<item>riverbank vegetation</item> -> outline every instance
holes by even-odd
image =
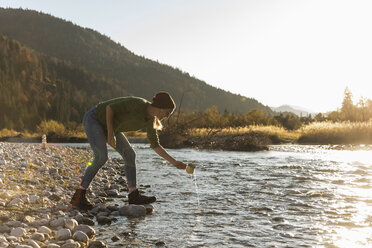
[[[164,129],[160,133],[160,138],[165,147],[190,147],[214,149],[246,150],[265,149],[267,145],[273,144],[290,143],[315,144],[372,144],[372,101],[368,99],[362,99],[354,106],[350,91],[346,89],[341,109],[325,114],[298,116],[292,113],[278,113],[273,116],[259,110],[252,110],[245,114],[237,113],[231,113],[227,111],[220,112],[216,106],[203,111],[186,112],[182,111],[182,104],[169,120],[164,121]],[[53,120],[41,122],[36,128],[36,132],[23,132],[7,129],[0,130],[0,138],[5,139],[9,137],[40,138],[42,134],[47,134],[48,138],[56,141],[60,140],[74,142],[84,141],[86,136],[82,125],[71,122],[63,124]],[[143,131],[125,133],[130,137],[147,137]]]
[[[250,111],[246,114],[236,114],[225,111],[220,113],[216,107],[208,109],[204,112],[199,112],[187,113],[177,112],[174,117],[168,121],[163,134],[165,143],[170,146],[181,147],[183,143],[186,146],[191,146],[195,143],[203,144],[202,147],[208,147],[214,143],[225,143],[228,147],[230,138],[243,144],[242,151],[248,142],[261,147],[273,144],[290,143],[315,144],[372,144],[372,100],[363,98],[359,100],[357,104],[353,103],[352,95],[347,87],[344,93],[344,98],[340,109],[324,114],[320,113],[315,115],[302,116],[298,116],[292,113],[279,113],[273,116],[268,115],[258,110],[254,110]],[[165,138],[166,137],[174,137],[173,139]]]

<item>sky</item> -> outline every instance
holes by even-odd
[[[40,11],[72,22],[80,26],[93,29],[111,38],[136,54],[177,68],[211,85],[237,94],[256,99],[265,105],[276,107],[286,104],[300,107],[316,112],[324,112],[336,110],[341,107],[345,88],[349,88],[356,104],[362,97],[372,99],[372,1],[366,0],[205,0],[78,0],[51,1],[47,0],[0,0],[0,7],[22,8]]]

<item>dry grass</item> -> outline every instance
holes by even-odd
[[[331,144],[372,144],[372,120],[367,122],[339,122],[335,123],[331,122],[315,122],[308,125],[304,127],[300,130],[301,134],[299,138],[299,142],[304,143]]]
[[[20,134],[21,133],[13,130],[11,130],[4,128],[5,129],[0,130],[0,138],[5,137],[14,137]]]
[[[256,133],[265,135],[275,142],[292,141],[297,141],[301,143],[324,144],[372,144],[372,120],[365,122],[315,122],[305,126],[298,130],[294,131],[290,131],[278,126],[269,126],[255,125],[243,127],[229,128],[197,128],[187,130],[187,134],[192,137],[226,136],[231,135],[247,135]],[[14,137],[21,134],[24,137],[41,137],[40,133],[19,132],[7,129],[2,129],[0,132],[0,137]],[[69,130],[64,133],[64,137],[71,137],[86,138],[85,132],[81,130],[71,131]],[[127,137],[146,137],[146,132],[134,131],[125,133]]]
[[[365,122],[315,122],[305,126],[298,130],[292,131],[287,130],[281,127],[273,126],[250,126],[234,128],[212,129],[203,128],[199,129],[192,129],[188,132],[190,136],[208,136],[239,135],[246,135],[252,133],[258,133],[266,135],[273,140],[284,141],[297,141],[300,143],[327,144],[372,144],[372,120]]]
[[[252,125],[253,126],[239,127],[234,128],[212,129],[202,128],[192,129],[187,132],[191,136],[208,136],[215,135],[219,136],[234,135],[245,135],[254,133],[258,133],[266,135],[271,138],[275,137],[276,140],[281,140],[292,141],[296,140],[300,137],[300,133],[297,131],[289,131],[281,127],[276,126],[272,126]]]

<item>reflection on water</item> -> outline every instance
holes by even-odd
[[[166,247],[349,247],[372,247],[372,149],[335,150],[322,146],[272,146],[270,151],[251,153],[242,152],[200,151],[189,149],[169,150],[179,160],[196,164],[197,182],[184,171],[178,170],[166,163],[146,146],[136,145],[138,176],[138,184],[151,185],[146,193],[156,195],[159,201],[154,204],[155,213],[145,218],[129,220],[123,217],[109,227],[102,228],[100,233],[109,239],[116,234],[120,239],[115,247],[121,247],[129,242],[134,247],[153,246],[164,243]]]

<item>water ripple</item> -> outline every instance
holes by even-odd
[[[316,146],[286,145],[270,147],[270,151],[253,153],[213,151],[200,151],[189,149],[169,150],[177,159],[197,165],[196,173],[197,177],[198,193],[196,191],[194,181],[183,171],[177,170],[157,157],[149,148],[140,147],[137,151],[139,184],[147,185],[151,183],[151,191],[160,200],[154,204],[156,210],[154,214],[143,219],[139,219],[135,222],[130,222],[125,218],[121,218],[103,231],[108,237],[129,231],[133,241],[138,242],[134,247],[154,247],[157,241],[163,241],[166,247],[348,247],[372,247],[372,165],[370,161],[372,148],[356,147]]]

